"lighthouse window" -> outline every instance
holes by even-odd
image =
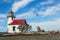
[[[13,31],[15,31],[15,26],[13,26]]]

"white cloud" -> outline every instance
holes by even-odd
[[[1,20],[0,18],[0,23],[3,22],[5,22],[5,20]]]
[[[6,32],[7,31],[7,27],[0,26],[0,32]]]
[[[0,18],[3,18],[1,19],[0,20],[0,22],[4,22],[6,21],[2,19],[7,17],[6,16],[5,14],[0,14]]]
[[[4,0],[2,1],[9,2],[9,0],[8,0]]]
[[[49,30],[60,30],[60,18],[53,21],[49,21],[41,22],[34,22],[28,23],[32,26],[33,30],[36,30],[37,26],[40,26],[42,28],[40,29]]]
[[[0,18],[6,18],[6,15],[4,14],[0,14]]]
[[[21,1],[19,0],[13,0],[16,2],[17,1]]]
[[[19,19],[25,19],[30,18],[28,19],[32,18],[35,18],[37,16],[34,14],[33,13],[35,9],[32,8],[32,9],[27,12],[20,14],[16,16],[18,20]]]
[[[16,17],[21,19],[22,17],[22,19],[31,18],[35,15],[31,13],[23,13],[25,14],[16,15],[18,16]]]
[[[14,1],[10,0],[2,0],[8,3],[12,3]]]
[[[49,4],[55,3],[54,2],[54,0],[48,0],[44,2],[39,3],[44,6],[44,5]]]
[[[19,11],[19,8],[21,8],[25,6],[29,3],[33,1],[34,0],[22,0],[17,2],[16,2],[12,5],[12,9],[15,13],[18,9]]]
[[[0,26],[0,29],[6,29],[7,27]]]
[[[35,12],[37,12],[39,18],[40,17],[44,17],[50,15],[58,14],[57,10],[58,12],[60,9],[60,4],[58,4],[58,5],[50,7],[49,7],[44,11],[38,11],[37,8],[32,8],[28,11],[24,13],[17,15],[17,18],[25,18],[23,19],[30,18],[36,18],[37,17]]]
[[[49,15],[54,14],[58,11],[60,10],[60,4],[58,4],[58,5],[50,7],[49,7],[44,11],[37,12],[40,13],[38,14],[45,16]]]

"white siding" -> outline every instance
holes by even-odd
[[[11,17],[9,17],[8,20],[8,24],[12,23],[12,21],[13,21]]]
[[[18,28],[20,26],[18,25],[8,25],[8,33],[16,33],[14,32],[19,33],[20,32]],[[15,31],[13,31],[13,26],[15,26]]]

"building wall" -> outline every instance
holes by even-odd
[[[14,32],[18,33],[22,31],[19,31],[18,27],[20,26],[18,25],[8,25],[8,33],[16,33]],[[15,31],[13,31],[13,26],[15,26]]]
[[[12,21],[13,21],[11,17],[9,17],[8,20],[8,24],[12,23]]]

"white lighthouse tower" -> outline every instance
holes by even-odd
[[[14,19],[15,18],[14,13],[12,10],[10,10],[8,16],[7,15],[8,21],[7,25],[8,23],[8,33],[12,32],[11,31],[10,25],[9,25]]]
[[[8,24],[10,24],[14,19],[15,18],[14,13],[12,10],[10,10],[8,16],[7,15],[8,20]]]

